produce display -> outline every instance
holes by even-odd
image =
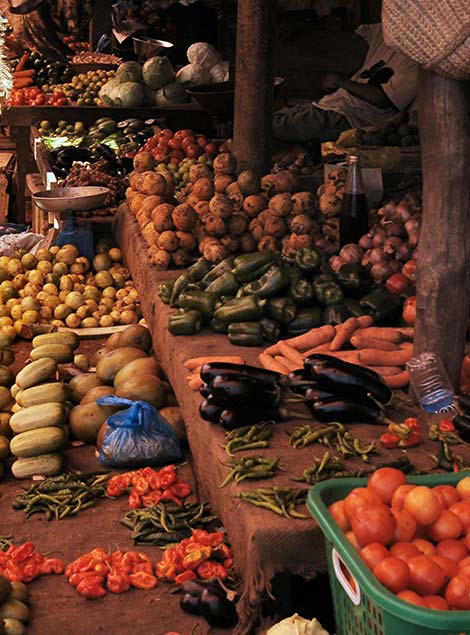
[[[50,92],[46,89],[60,81],[68,81],[74,74],[72,67],[67,63],[56,60],[52,60],[43,55],[40,51],[25,52],[16,65],[12,69],[17,72],[24,70],[34,70],[34,82],[39,88],[43,88],[45,93]]]
[[[112,164],[106,159],[102,159],[94,163],[88,163],[84,165],[75,162],[70,169],[67,176],[60,182],[59,187],[101,186],[109,188],[110,192],[106,196],[104,204],[105,208],[111,208],[116,207],[124,194],[126,187],[126,180],[121,176],[117,176],[113,173]],[[63,153],[57,156],[62,163],[65,159]]]
[[[29,541],[17,546],[8,540],[3,542],[2,550],[0,552],[0,574],[9,580],[13,583],[18,582],[27,584],[31,582],[42,575],[59,574],[63,573],[64,569],[64,564],[62,560],[58,558],[52,558],[46,557],[37,550],[33,542]],[[23,591],[22,587],[18,587],[16,593]]]

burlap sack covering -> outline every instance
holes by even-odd
[[[404,53],[427,69],[457,80],[470,80],[470,0],[383,0],[382,19],[384,38],[387,45]]]

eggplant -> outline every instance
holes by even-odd
[[[205,383],[201,385],[199,389],[199,392],[204,399],[206,399],[211,396],[211,392],[210,387],[207,383]]]
[[[247,377],[227,378],[222,375],[218,375],[213,380],[210,385],[212,396],[217,403],[226,404],[229,406],[237,404],[250,408],[252,404],[256,405],[269,406],[276,405],[281,401],[282,391],[281,387],[277,385],[267,386],[261,381],[252,379]]]
[[[222,595],[218,593],[211,587],[204,590],[199,598],[197,605],[199,612],[207,621],[212,626],[223,628],[233,627],[238,621],[238,616],[236,610],[235,604]]]
[[[206,399],[202,401],[199,407],[199,413],[202,419],[214,423],[218,423],[221,415],[224,410],[224,406],[220,406],[210,402]]]
[[[332,399],[327,399],[320,401],[310,401],[305,403],[310,409],[314,417],[319,420],[328,422],[335,421],[342,423],[370,423],[375,424],[382,423],[382,411],[370,401],[369,405],[355,402],[347,401],[335,397]]]
[[[460,436],[464,440],[470,440],[470,416],[466,414],[462,415],[457,415],[453,418],[452,422],[456,430]],[[462,395],[459,398],[459,404],[461,399]]]
[[[334,394],[330,392],[320,389],[315,385],[306,388],[304,395],[307,402],[315,402],[334,399],[336,400],[341,399],[345,395]]]
[[[257,407],[252,404],[247,408],[243,408],[242,404],[239,409],[231,408],[222,411],[218,420],[225,430],[232,430],[239,427],[250,425],[255,425],[263,422],[280,421],[285,418],[282,414],[282,409],[275,407]]]
[[[182,610],[190,614],[195,615],[200,615],[199,604],[200,596],[201,592],[197,595],[193,595],[189,593],[185,593],[180,600],[180,606]]]
[[[202,380],[209,384],[219,375],[223,375],[227,377],[236,375],[251,378],[262,382],[266,382],[267,385],[271,385],[281,377],[280,373],[275,372],[248,365],[223,362],[211,362],[203,365],[200,373]]]
[[[361,370],[366,375],[370,376],[380,381],[381,381],[381,376],[373,370],[348,362],[327,354],[318,353],[308,356],[304,361],[304,368],[309,369],[316,361],[327,361],[333,366],[346,371],[349,370],[361,374]],[[297,370],[292,372],[298,372]]]

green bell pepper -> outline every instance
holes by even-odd
[[[393,325],[401,314],[402,308],[402,301],[399,296],[392,294],[384,287],[379,286],[365,296],[360,301],[360,305],[365,314],[371,315],[376,325]]]
[[[289,297],[277,297],[275,298],[270,298],[266,300],[265,311],[266,315],[281,324],[287,324],[295,318],[297,314],[297,304]]]
[[[299,267],[285,264],[284,266],[284,270],[287,275],[289,278],[291,284],[294,283],[298,282],[299,280],[303,278],[303,273],[301,269]]]
[[[323,311],[322,316],[322,324],[330,324],[334,326],[339,324],[343,322],[354,315],[352,313],[344,302],[341,303],[327,306]]]
[[[181,310],[171,315],[170,315],[167,328],[170,333],[174,335],[193,335],[197,333],[201,330],[203,318],[200,312],[196,310],[185,311]]]
[[[201,280],[202,287],[205,288],[224,273],[232,270],[233,265],[235,258],[234,256],[229,256],[223,260],[209,271]]]
[[[173,286],[174,285],[173,281],[168,281],[161,283],[158,287],[158,295],[161,300],[164,304],[169,304],[170,302]]]
[[[277,294],[285,287],[289,284],[289,278],[280,265],[272,265],[258,280],[254,280],[244,285],[244,295],[249,295],[254,294],[261,298],[266,298],[271,297]]]
[[[231,299],[215,311],[214,318],[228,323],[249,321],[259,319],[262,315],[262,301],[253,295]]]
[[[234,275],[231,271],[226,271],[220,275],[217,279],[212,282],[206,287],[205,292],[210,292],[215,293],[219,296],[224,296],[228,295],[233,296],[238,292],[240,286],[236,279]]]
[[[269,250],[264,250],[266,251],[244,254],[235,258],[233,272],[239,282],[248,282],[259,279],[268,269],[280,259],[280,253]]]
[[[337,280],[346,294],[353,297],[361,297],[372,287],[373,281],[365,267],[358,263],[343,264],[336,275]]]
[[[259,322],[240,322],[228,324],[228,336],[229,340],[233,345],[244,346],[261,346],[263,342],[262,330]]]
[[[352,317],[359,317],[365,314],[363,309],[362,309],[358,300],[352,298],[346,297],[342,303],[350,312]]]
[[[209,325],[210,327],[214,332],[226,334],[228,333],[228,326],[229,326],[227,322],[213,318],[210,323]]]
[[[187,269],[187,273],[189,277],[192,282],[198,282],[202,280],[211,270],[212,266],[210,262],[203,257],[201,257],[192,265]]]
[[[198,311],[206,318],[211,318],[214,314],[217,297],[216,293],[209,293],[205,291],[195,290],[185,291],[179,296],[179,307],[187,311],[194,310]]]
[[[169,303],[171,307],[177,307],[178,305],[179,297],[191,281],[191,279],[186,271],[175,280],[173,285]]]
[[[319,327],[322,323],[321,318],[321,308],[316,306],[303,309],[298,312],[296,317],[288,324],[284,328],[284,334],[288,337],[294,337],[307,332],[311,329]]]
[[[267,341],[272,343],[276,342],[280,339],[281,331],[279,324],[274,320],[265,317],[259,321],[261,328],[263,339]]]
[[[344,296],[342,288],[339,285],[334,279],[327,275],[323,274],[319,274],[313,278],[313,286],[315,297],[320,304],[326,306],[333,304],[338,304],[342,302]]]
[[[294,258],[294,264],[298,266],[303,272],[308,273],[313,273],[319,270],[321,263],[321,257],[318,251],[311,247],[304,247],[297,250]]]
[[[302,278],[294,284],[293,282],[287,291],[288,296],[292,298],[298,306],[305,306],[313,303],[314,297],[314,293],[313,288],[309,281],[306,278]]]

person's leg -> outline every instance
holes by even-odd
[[[299,104],[281,109],[273,114],[273,135],[275,139],[292,143],[305,143],[312,140],[324,141],[335,140],[342,131],[351,128],[345,117],[340,114],[333,111],[325,111],[308,103],[306,104]]]

